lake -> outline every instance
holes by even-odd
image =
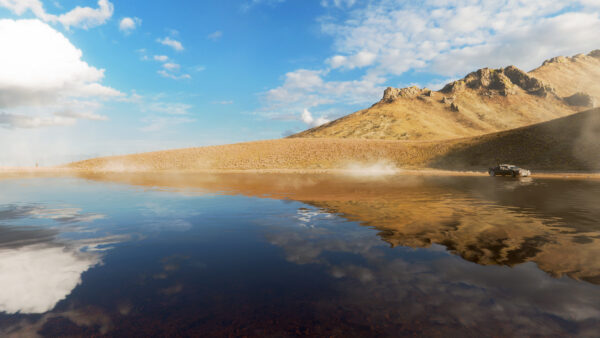
[[[583,179],[497,178],[474,176],[414,176],[356,177],[326,174],[121,174],[107,175],[0,177],[0,336],[149,336],[292,336],[303,335],[336,336],[388,336],[411,335],[440,336],[599,336],[600,328],[600,181]]]

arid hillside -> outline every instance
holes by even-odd
[[[529,73],[512,66],[501,69],[493,69],[485,68],[469,74],[465,78],[448,84],[440,91],[412,87],[400,89],[390,87],[385,90],[382,100],[370,107],[325,124],[291,136],[291,138],[346,138],[400,140],[438,140],[474,136],[525,126],[572,114],[595,106],[595,102],[600,99],[600,49],[585,55],[577,55],[573,57],[559,57],[548,60],[540,67]]]
[[[482,170],[499,162],[509,162],[530,168],[554,171],[596,171],[600,169],[600,109],[593,109],[543,123],[488,135],[442,141],[413,141],[389,140],[294,138],[252,142],[227,145],[182,149],[93,159],[69,164],[69,168],[103,172],[136,171],[236,170],[311,170],[334,169],[356,169],[374,167],[459,169]]]
[[[447,169],[480,168],[488,164],[508,162],[531,168],[557,171],[561,170],[568,171],[572,170],[595,171],[600,170],[600,107],[543,123],[496,133],[459,140],[453,143],[449,151],[428,161],[428,166]]]

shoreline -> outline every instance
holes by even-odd
[[[201,169],[177,170],[92,170],[63,167],[0,167],[0,175],[14,175],[19,176],[23,175],[72,174],[146,174],[164,174],[168,175],[181,174],[284,174],[311,175],[318,175],[322,174],[331,175],[338,175],[360,177],[412,176],[488,176],[487,171],[467,170],[462,171],[424,168],[371,170],[351,169],[233,169]],[[587,172],[575,171],[571,172],[561,171],[532,171],[531,178],[586,179],[600,179],[600,172]]]

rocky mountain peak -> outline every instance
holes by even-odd
[[[507,66],[509,67],[497,69],[483,68],[469,74],[463,79],[448,84],[440,91],[444,93],[456,93],[467,89],[488,91],[493,91],[498,93],[503,96],[515,94],[517,87],[530,94],[545,97],[550,94],[555,93],[553,89],[539,80],[518,68],[514,66]]]

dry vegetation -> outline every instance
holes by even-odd
[[[482,170],[498,162],[511,162],[534,169],[578,171],[600,170],[600,145],[598,141],[600,134],[600,109],[595,109],[540,124],[478,137],[439,141],[422,141],[298,138],[262,141],[216,146],[182,149],[93,159],[69,164],[70,168],[97,171],[138,171],[233,170],[315,170],[357,168],[378,163],[388,163],[399,168],[473,169]]]

